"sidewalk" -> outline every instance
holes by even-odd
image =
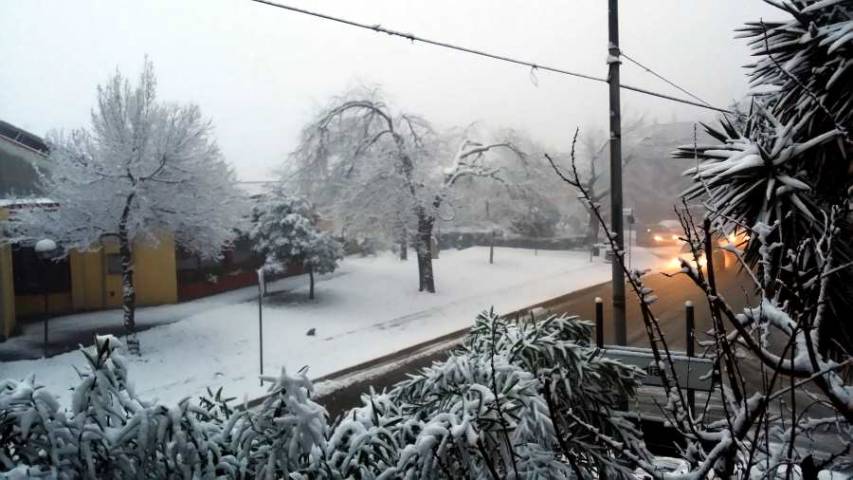
[[[312,378],[321,377],[470,326],[478,313],[493,306],[497,312],[508,312],[610,279],[611,266],[598,260],[590,263],[587,252],[533,251],[520,249],[496,248],[494,265],[489,263],[489,248],[477,247],[458,251],[445,251],[435,265],[438,293],[432,294],[418,293],[415,262],[402,262],[390,255],[362,258],[346,258],[337,274],[318,283],[316,300],[307,300],[307,280],[296,277],[281,282],[295,281],[293,290],[276,283],[278,293],[265,298],[263,312],[264,374],[276,375],[284,365],[292,371],[309,365]],[[267,388],[259,386],[259,341],[258,308],[254,301],[257,290],[252,287],[183,304],[142,309],[139,313],[139,324],[162,323],[139,334],[142,356],[125,358],[137,393],[146,399],[174,403],[187,396],[196,397],[208,387],[225,386],[228,393],[253,397],[263,394]],[[79,379],[73,367],[85,368],[85,361],[78,352],[69,352],[46,359],[11,361],[0,364],[0,377],[22,378],[32,374],[65,402]],[[114,311],[73,317],[99,329],[119,322],[118,312]],[[644,263],[651,268],[664,263],[662,257],[643,251]],[[38,328],[31,329],[25,337],[35,336],[36,355],[40,355]],[[0,344],[0,350],[13,350],[9,344]],[[81,331],[80,324],[69,320],[71,326]]]
[[[80,345],[87,346],[92,345],[95,335],[114,335],[120,338],[125,334],[121,309],[112,309],[52,317],[48,319],[48,358],[57,355],[78,349]],[[137,332],[145,331],[157,326],[174,323],[196,314],[237,303],[255,301],[258,287],[252,286],[176,304],[138,308],[136,312]],[[44,318],[27,320],[21,323],[22,332],[0,343],[0,362],[40,359],[44,357]],[[269,287],[271,291],[288,290],[298,288],[307,282],[304,275],[299,275],[272,282]]]

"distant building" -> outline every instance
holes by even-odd
[[[8,198],[14,196],[31,196],[38,193],[36,189],[38,176],[37,169],[44,169],[48,167],[47,157],[48,147],[41,138],[6,122],[0,120],[0,167],[2,171],[0,178],[0,198]]]

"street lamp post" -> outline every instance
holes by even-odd
[[[264,269],[263,267],[257,269],[258,283],[258,311],[259,355],[259,371],[260,385],[263,386],[263,367],[264,363],[263,358],[263,324],[262,307],[263,297],[266,293],[266,281]]]
[[[46,238],[38,241],[34,247],[35,252],[40,261],[41,266],[42,280],[46,280],[46,262],[53,258],[57,250],[57,245],[55,241]],[[49,291],[44,291],[44,298],[45,313],[44,318],[44,330],[43,349],[44,357],[48,358],[48,328],[49,306]]]
[[[620,56],[618,28],[618,0],[608,0],[608,35],[609,39],[608,50],[608,63],[609,67],[608,78],[610,96],[609,101],[610,135],[610,158],[611,230],[615,241],[614,249],[623,255],[624,247],[622,178],[621,128],[620,79],[619,60]],[[625,308],[625,281],[622,266],[614,259],[612,266],[612,297],[615,344],[620,345],[627,345],[626,313]]]

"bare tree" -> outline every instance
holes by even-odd
[[[354,94],[333,100],[331,107],[325,109],[304,130],[301,144],[292,158],[296,172],[293,177],[303,192],[323,192],[329,202],[348,213],[347,219],[376,219],[396,230],[398,238],[411,236],[417,257],[420,291],[435,292],[435,284],[432,266],[432,246],[435,223],[452,189],[461,180],[469,177],[498,178],[499,169],[486,164],[487,154],[496,149],[507,149],[521,155],[511,142],[482,143],[465,137],[454,143],[459,144],[452,152],[449,145],[451,140],[436,133],[426,120],[411,114],[396,114],[374,93]]]
[[[605,169],[605,164],[608,166],[610,137],[602,138],[604,134],[600,133],[588,134],[582,137],[583,148],[588,170],[586,174],[582,175],[584,186],[594,205],[599,205],[609,197],[610,192],[609,188],[601,185],[602,181],[610,177],[605,174],[609,171]],[[599,223],[592,211],[587,209],[589,214],[587,226],[586,241],[587,245],[593,245],[598,242],[599,234]],[[622,131],[623,137],[627,137],[644,125],[644,120],[641,116],[626,122]],[[627,167],[635,157],[629,147],[623,153],[622,164],[623,168]]]

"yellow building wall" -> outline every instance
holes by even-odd
[[[142,244],[135,246],[134,257],[135,273],[134,280],[136,287],[138,305],[152,305],[172,303],[177,303],[178,299],[176,252],[173,235],[162,235],[158,244],[153,246]]]
[[[4,239],[0,238],[0,338],[7,338],[12,335],[16,329],[16,319],[12,256],[11,255],[11,245],[2,243]],[[4,208],[0,208],[0,221],[8,220],[8,211]]]
[[[23,317],[45,314],[47,312],[55,314],[66,314],[73,311],[72,298],[71,294],[67,292],[62,293],[38,294],[15,295],[15,305],[16,315]]]
[[[108,255],[118,255],[118,245],[114,240],[106,239],[101,246],[85,251],[72,250],[69,254],[71,285],[71,291],[46,295],[15,295],[12,267],[11,245],[0,245],[0,335],[8,337],[15,331],[17,317],[41,315],[48,311],[55,314],[66,314],[71,312],[115,308],[121,307],[122,298],[121,273],[108,271]],[[178,297],[175,245],[172,234],[164,234],[156,245],[141,242],[134,245],[135,286],[138,306],[177,303]]]
[[[7,338],[11,336],[16,330],[16,316],[14,287],[12,269],[11,245],[0,243],[0,337]],[[2,209],[0,209],[0,219],[2,219]]]
[[[86,310],[121,307],[122,293],[121,275],[119,271],[108,272],[109,256],[118,254],[118,246],[114,239],[104,240],[102,248],[84,252],[71,252],[71,270],[73,306],[75,310]],[[177,303],[177,276],[174,240],[170,234],[162,234],[156,245],[138,242],[133,246],[134,266],[134,282],[138,306]]]
[[[71,294],[74,310],[89,310],[107,308],[106,291],[104,285],[105,269],[103,248],[89,251],[72,251],[69,255],[71,282],[72,290]]]

